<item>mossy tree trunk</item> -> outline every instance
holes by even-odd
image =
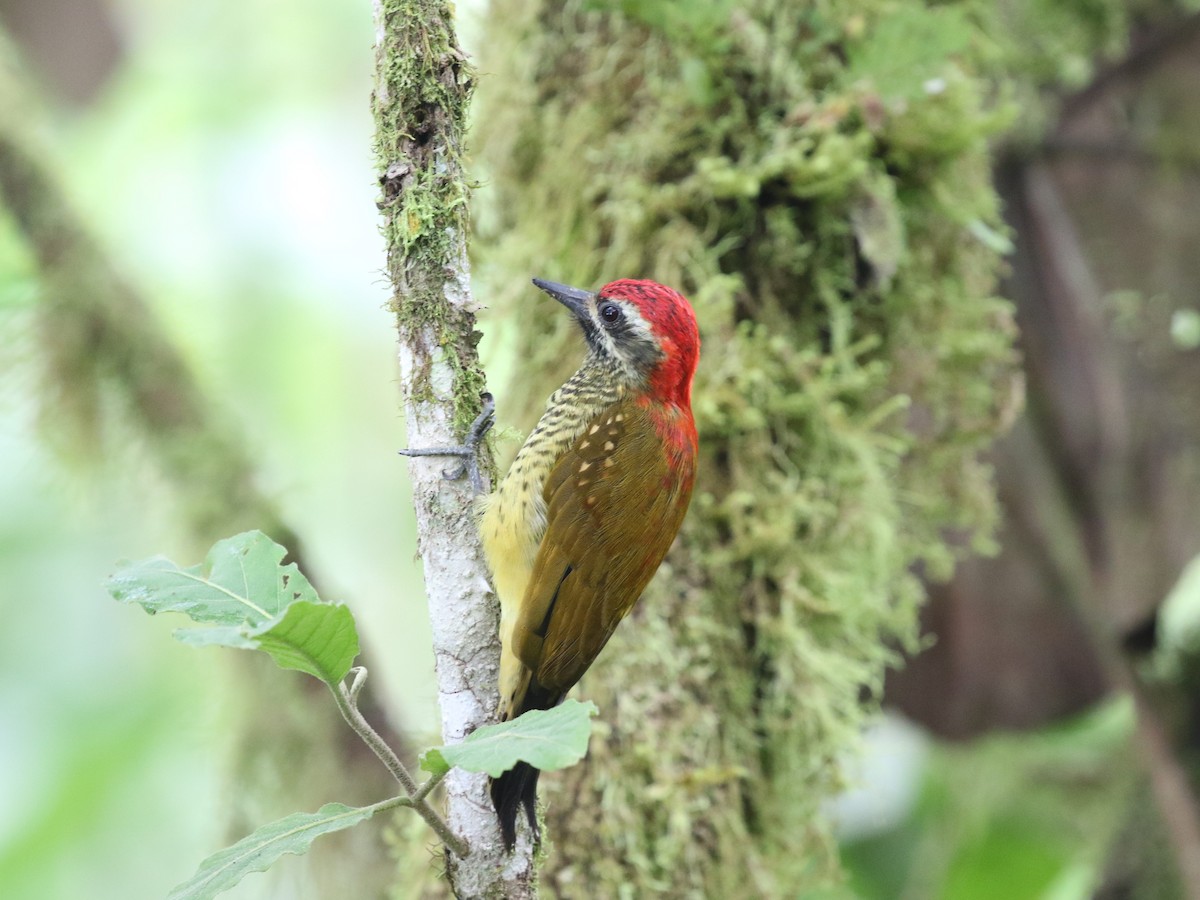
[[[590,288],[619,277],[651,277],[683,289],[698,310],[704,344],[694,398],[703,454],[697,491],[680,539],[653,585],[579,689],[599,704],[605,729],[583,766],[543,780],[550,850],[543,878],[557,896],[794,897],[836,877],[833,843],[820,803],[841,785],[837,758],[853,745],[898,647],[912,645],[922,589],[916,572],[945,577],[963,551],[987,546],[995,510],[990,470],[978,455],[1019,409],[1011,308],[992,294],[1004,236],[991,183],[986,140],[1004,121],[988,105],[989,87],[968,65],[978,25],[957,5],[797,4],[775,0],[705,4],[496,0],[487,44],[506,51],[482,62],[493,75],[480,99],[481,171],[495,190],[477,246],[491,301],[519,322],[519,423],[525,426],[581,350],[568,325],[537,315],[524,295],[530,273]]]
[[[468,189],[461,161],[466,114],[475,76],[457,45],[450,5],[439,0],[384,0],[376,3],[377,38],[374,107],[388,271],[393,286],[408,442],[416,449],[459,445],[479,410],[484,380],[478,361],[466,250]],[[471,481],[445,481],[445,458],[413,458],[411,468],[419,540],[432,627],[444,740],[454,743],[493,719],[497,704],[498,614],[476,529]],[[467,857],[445,851],[450,886],[458,898],[532,896],[532,853],[527,844],[511,855],[504,851],[486,788],[486,777],[454,769],[445,781],[448,825],[470,845]],[[490,452],[484,447],[484,468],[491,471]]]

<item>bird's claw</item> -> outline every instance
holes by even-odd
[[[413,457],[447,456],[457,457],[461,460],[455,465],[442,471],[443,480],[456,481],[467,475],[474,491],[477,495],[484,491],[483,479],[478,459],[478,450],[484,438],[494,423],[495,402],[491,393],[481,394],[482,411],[472,423],[462,446],[408,449],[397,451],[402,455]]]

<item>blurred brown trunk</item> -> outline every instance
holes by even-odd
[[[1017,239],[1005,292],[1016,302],[1028,388],[1028,412],[994,452],[1005,519],[998,558],[968,560],[948,585],[934,587],[924,626],[938,642],[889,678],[886,699],[943,736],[963,738],[1000,728],[1029,728],[1080,711],[1113,689],[1134,693],[1138,712],[1138,739],[1187,895],[1200,897],[1200,827],[1194,789],[1182,760],[1193,750],[1194,732],[1163,725],[1179,719],[1178,703],[1138,684],[1135,662],[1154,642],[1156,609],[1185,564],[1200,548],[1200,352],[1171,344],[1171,317],[1176,309],[1198,309],[1200,174],[1200,16],[1194,16],[1135,40],[1129,57],[1102,71],[1091,85],[1063,102],[1061,119],[1043,149],[1009,153],[997,169],[997,183]]]

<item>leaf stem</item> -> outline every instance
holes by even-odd
[[[350,688],[342,681],[330,687],[342,717],[383,763],[409,796],[385,801],[375,805],[381,809],[404,805],[412,807],[434,830],[449,849],[463,859],[470,854],[470,847],[460,836],[454,833],[440,814],[425,799],[444,776],[435,775],[419,786],[392,749],[374,729],[357,708],[357,696],[367,675],[365,669],[359,669]]]
[[[359,694],[366,681],[367,673],[367,669],[362,666],[358,666],[351,669],[349,674],[353,676],[349,690],[349,699],[353,705],[357,705]]]
[[[384,764],[410,796],[415,794],[418,788],[417,784],[393,750],[382,738],[367,721],[358,708],[356,699],[342,681],[331,686],[336,702],[343,718]]]
[[[365,808],[371,810],[372,814],[389,810],[394,808],[409,807],[413,806],[413,797],[403,795],[399,795],[373,804]]]
[[[425,782],[420,786],[417,792],[412,798],[414,802],[421,801],[443,780],[447,772],[444,772],[433,775]]]

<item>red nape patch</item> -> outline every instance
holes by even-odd
[[[676,467],[675,463],[694,456],[698,448],[698,436],[691,411],[687,405],[667,404],[656,402],[656,398],[652,395],[636,401],[647,409],[648,417],[661,440],[665,451],[674,461],[672,468]]]
[[[622,279],[607,284],[599,292],[600,298],[613,297],[627,300],[635,304],[658,338],[665,356],[651,376],[652,393],[661,400],[689,408],[692,381],[698,360],[700,344],[698,328],[694,312],[689,302],[678,291],[649,280]]]

